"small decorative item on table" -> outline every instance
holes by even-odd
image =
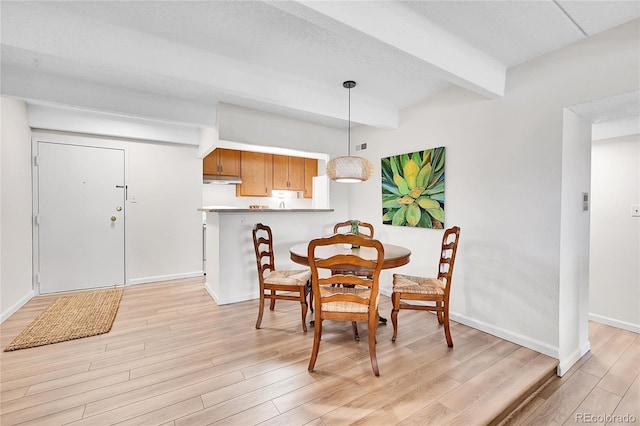
[[[359,225],[360,221],[356,220],[350,220],[351,228],[351,233],[355,235],[359,235]],[[352,248],[360,248],[360,246],[355,244],[352,244]]]

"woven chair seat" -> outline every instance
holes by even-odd
[[[339,302],[323,302],[322,307],[323,311],[330,312],[364,313],[368,313],[369,309],[368,304],[363,304],[352,302],[346,302],[343,301]],[[371,292],[371,288],[359,287],[333,287],[321,286],[320,289],[321,297],[328,297],[335,294],[352,294],[360,298],[369,299]]]
[[[393,291],[397,293],[404,293],[430,295],[444,295],[445,285],[442,280],[434,278],[429,278],[397,274],[393,274]]]
[[[270,271],[264,278],[264,284],[272,284],[305,286],[309,280],[311,276],[311,270],[281,270],[279,271]]]

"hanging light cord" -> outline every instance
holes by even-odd
[[[348,156],[350,156],[350,112],[350,103],[351,105],[350,98],[350,94],[351,88],[349,85],[348,90],[348,94],[349,92],[348,99],[349,104],[348,107]]]

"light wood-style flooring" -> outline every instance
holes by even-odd
[[[431,424],[481,425],[499,422],[524,398],[554,375],[557,360],[460,324],[451,324],[455,348],[447,348],[442,328],[432,314],[416,311],[400,311],[398,342],[391,343],[392,325],[380,326],[376,337],[380,377],[373,376],[368,355],[366,324],[359,325],[361,340],[355,343],[349,323],[326,322],[315,372],[307,372],[314,332],[302,333],[297,302],[278,301],[274,312],[266,310],[261,330],[256,330],[257,300],[218,307],[203,288],[203,279],[189,279],[127,287],[112,331],[105,335],[1,354],[1,389],[0,424],[85,425],[129,424],[150,425],[226,425]],[[567,421],[575,410],[616,406],[615,410],[637,410],[638,335],[599,325],[593,325],[593,352],[562,379],[552,379],[543,392],[536,395],[515,417],[506,420],[513,423],[542,424]],[[57,296],[40,296],[32,300],[0,326],[2,349]],[[383,316],[391,310],[390,299],[382,296],[380,309]]]
[[[543,387],[526,401],[511,417],[502,423],[509,426],[522,425],[631,424],[640,424],[640,334],[593,322],[589,322],[589,337],[592,348],[562,377],[554,377]]]

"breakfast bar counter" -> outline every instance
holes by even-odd
[[[293,209],[281,208],[273,209],[275,208],[232,208],[226,207],[222,208],[218,207],[202,207],[197,210],[202,211],[208,213],[260,213],[275,212],[282,213],[293,212],[297,213],[306,212],[333,212],[333,209],[294,208]]]
[[[206,264],[205,268],[206,276],[205,288],[216,302],[221,305],[259,298],[259,288],[256,263],[252,237],[253,226],[258,222],[272,227],[276,269],[301,269],[290,260],[289,249],[293,245],[308,241],[318,236],[333,234],[333,224],[344,219],[344,213],[335,212],[331,209],[306,209],[232,208],[221,206],[204,206],[197,210],[206,213],[206,234],[205,238]]]

